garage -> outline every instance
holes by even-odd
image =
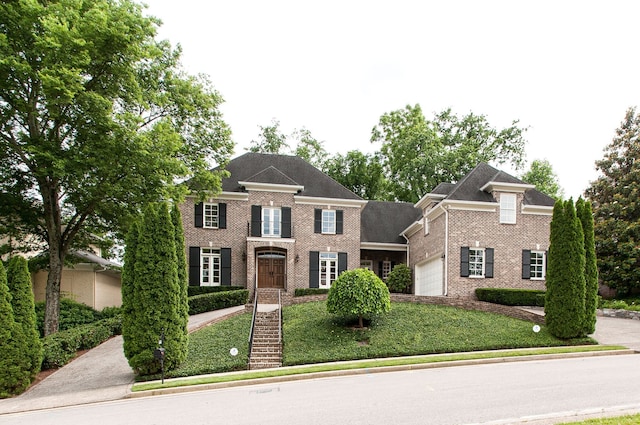
[[[444,295],[443,288],[443,259],[439,257],[421,264],[416,265],[415,270],[415,295],[434,296],[440,296]]]

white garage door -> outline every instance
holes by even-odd
[[[443,296],[443,261],[440,257],[419,265],[417,265],[415,271],[415,291],[416,295],[435,296]]]

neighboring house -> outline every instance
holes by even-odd
[[[415,205],[404,203],[368,201],[362,199],[299,157],[282,155],[247,153],[230,161],[226,168],[231,175],[222,181],[222,192],[216,196],[206,197],[202,203],[192,195],[181,206],[189,268],[189,284],[197,286],[234,285],[246,287],[252,292],[254,287],[282,289],[285,299],[292,297],[296,288],[329,288],[341,271],[362,267],[370,268],[384,280],[395,264],[407,263],[416,271],[416,294],[460,296],[473,296],[473,288],[480,286],[519,286],[520,278],[510,282],[513,266],[522,260],[522,252],[515,258],[511,248],[507,253],[499,243],[500,237],[508,243],[521,243],[521,248],[544,253],[548,243],[550,215],[553,201],[520,181],[485,164],[480,165],[456,185],[442,185]],[[460,268],[453,262],[455,248],[466,258],[468,277],[455,279],[449,275]],[[514,224],[493,226],[492,218],[502,212]],[[441,258],[447,252],[448,259],[434,276],[433,261]],[[422,231],[426,219],[431,228],[429,232]],[[509,274],[502,266],[509,263]]]
[[[82,261],[71,266],[65,266],[62,272],[60,292],[62,297],[71,299],[89,306],[97,310],[101,310],[106,307],[121,306],[122,302],[121,289],[121,277],[120,266],[93,253],[85,251],[74,251],[73,256],[79,257]],[[42,270],[31,274],[35,301],[45,301],[48,271]]]
[[[415,294],[420,295],[463,297],[473,297],[476,288],[485,287],[533,289],[545,289],[546,262],[554,200],[528,184],[485,163],[481,163],[456,184],[443,183],[427,194],[415,205],[422,210],[422,218],[407,228],[403,233],[409,240],[409,265],[414,270]]]

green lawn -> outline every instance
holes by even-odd
[[[635,425],[640,423],[640,415],[632,415],[630,416],[625,416],[610,418],[593,419],[591,420],[576,422],[566,423],[563,425]]]
[[[372,358],[514,348],[594,344],[593,340],[589,338],[566,340],[557,339],[549,334],[544,326],[538,334],[533,332],[531,323],[495,314],[457,309],[452,307],[406,303],[393,303],[390,312],[373,320],[368,330],[358,330],[349,328],[342,319],[326,312],[325,302],[312,302],[283,308],[283,335],[284,341],[283,364],[290,365]]]

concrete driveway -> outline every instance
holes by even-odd
[[[0,414],[52,408],[120,399],[124,398],[129,392],[135,376],[128,364],[123,352],[123,336],[117,336],[107,341],[64,366],[24,393],[17,397],[0,400]],[[188,328],[192,331],[212,323],[242,312],[246,307],[238,306],[225,309],[190,316]]]

